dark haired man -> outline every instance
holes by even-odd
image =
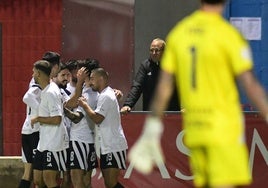
[[[118,103],[117,98],[113,89],[109,87],[108,74],[103,68],[92,69],[90,76],[90,87],[93,89],[91,90],[99,93],[95,109],[90,106],[85,98],[81,97],[78,99],[78,103],[84,110],[90,119],[94,122],[96,130],[96,144],[95,142],[96,151],[100,156],[100,167],[104,178],[105,186],[108,188],[124,188],[118,181],[119,174],[121,169],[126,169],[126,151],[128,147],[121,123],[120,112]]]
[[[185,131],[185,136],[184,141],[190,150],[191,155],[189,160],[191,169],[194,176],[194,183],[196,187],[206,187],[229,188],[248,185],[252,181],[250,176],[248,153],[246,145],[243,115],[240,105],[239,95],[237,87],[237,82],[242,85],[246,93],[268,123],[268,101],[264,90],[252,73],[253,65],[250,48],[247,42],[236,29],[227,22],[222,16],[222,12],[224,8],[225,0],[201,0],[201,8],[183,20],[172,29],[167,38],[167,43],[161,64],[161,75],[151,107],[152,112],[146,119],[143,133],[137,142],[130,151],[130,159],[135,168],[145,173],[151,171],[153,164],[163,162],[160,141],[163,128],[161,119],[172,92],[172,85],[176,78],[176,84],[179,91],[182,105],[185,109],[185,113],[183,113],[183,128]]]
[[[33,127],[36,123],[40,123],[40,137],[36,152],[34,158],[33,166],[34,172],[34,182],[41,188],[43,184],[43,180],[47,187],[59,187],[57,183],[57,176],[59,171],[65,171],[66,169],[67,154],[68,142],[69,138],[62,117],[63,113],[62,100],[62,96],[59,88],[55,83],[51,81],[51,77],[52,64],[45,60],[40,60],[34,63],[33,70],[33,77],[36,83],[40,86],[42,90],[41,95],[41,101],[38,110],[37,116],[31,119],[31,124]]]
[[[32,169],[33,157],[37,147],[39,139],[39,130],[40,124],[36,123],[32,129],[31,124],[31,119],[37,115],[38,113],[38,107],[40,103],[41,91],[41,87],[37,84],[32,84],[24,95],[23,98],[23,102],[27,105],[26,112],[26,117],[21,130],[22,154],[22,160],[24,164],[24,172],[22,177],[20,181],[19,188],[29,188],[31,187],[32,175]]]
[[[81,95],[86,99],[88,104],[95,110],[98,93],[92,90],[90,86],[89,77],[90,71],[100,66],[97,60],[89,60],[91,61],[86,61],[82,68],[78,71],[77,78],[76,88],[74,93],[70,100],[66,102],[65,109],[65,115],[72,121],[72,125],[70,131],[70,150],[69,163],[71,177],[74,187],[80,187],[82,188],[91,187],[91,180],[92,170],[98,166],[97,158],[94,146],[94,123],[89,119],[82,107],[75,108],[77,107],[77,99]],[[69,110],[73,108],[73,111]],[[70,109],[66,108],[69,107]]]
[[[42,59],[48,61],[52,66],[51,74],[51,78],[55,77],[55,75],[56,77],[59,70],[60,56],[61,55],[56,52],[50,51],[47,52],[46,51],[43,55]]]
[[[79,66],[78,65],[79,61],[74,59],[72,59],[68,61],[67,60],[66,65],[67,65],[69,70],[71,74],[71,76],[68,84],[67,85],[67,90],[69,90],[71,92],[71,96],[75,91],[75,90],[77,82],[77,73],[79,69]]]
[[[68,96],[72,93],[68,90],[67,89],[67,85],[69,82],[69,78],[70,80],[71,75],[68,65],[67,65],[64,63],[60,63],[59,66],[59,70],[56,77],[53,78],[53,81],[58,85],[61,90],[61,92]]]
[[[42,57],[42,60],[46,60],[47,61],[51,64],[52,68],[50,78],[52,78],[56,76],[57,76],[57,74],[59,70],[60,58],[60,54],[57,53],[57,52],[47,51],[49,52],[45,52]],[[32,78],[29,84],[29,87],[33,86],[31,85],[36,85],[36,83],[35,83],[33,78]]]
[[[23,98],[23,102],[27,105],[27,112],[24,124],[23,125],[21,133],[22,135],[22,160],[24,164],[24,173],[19,185],[19,188],[26,188],[30,187],[32,174],[32,161],[33,153],[35,152],[39,139],[39,123],[38,123],[33,127],[35,128],[31,128],[30,123],[30,118],[37,114],[36,113],[38,109],[38,106],[40,102],[40,97],[41,89],[39,85],[35,82],[33,76],[30,82],[28,90],[25,94]],[[58,74],[57,73],[59,68],[60,56],[57,52],[56,52],[49,51],[44,53],[42,59],[47,61],[51,64],[52,68],[51,78]]]
[[[57,76],[53,78],[53,82],[55,82],[58,86],[60,89],[62,95],[62,99],[63,105],[68,100],[69,100],[71,92],[66,89],[67,87],[67,82],[68,84],[71,76],[68,65],[65,65],[67,64],[61,62],[59,65],[59,70]],[[67,171],[63,172],[63,177],[61,183],[61,188],[67,188],[71,187],[71,181],[69,168]],[[70,135],[71,122],[64,114],[63,119],[65,127],[66,126],[69,137]],[[67,168],[68,168],[68,164],[67,163]],[[68,149],[68,153],[69,155],[69,151]]]
[[[71,73],[71,77],[69,83],[67,85],[67,91],[68,89],[71,93],[71,94],[75,93],[75,90],[77,82],[77,74],[79,69],[83,67],[84,67],[88,70],[91,70],[91,67],[89,66],[99,66],[99,64],[98,60],[89,58],[88,58],[84,60],[76,60],[72,59],[66,62],[67,66]]]

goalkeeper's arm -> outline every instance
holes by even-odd
[[[174,88],[173,81],[173,76],[166,72],[162,71],[160,77],[160,78],[155,95],[153,99],[151,107],[152,113],[146,118],[142,134],[132,148],[131,148],[129,157],[130,161],[134,166],[134,168],[141,172],[146,174],[150,172],[155,164],[163,163],[163,156],[161,146],[161,138],[163,130],[163,126],[162,121],[163,112],[166,108]]]

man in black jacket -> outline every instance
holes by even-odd
[[[122,108],[121,109],[121,113],[126,113],[131,111],[131,110],[135,105],[142,93],[143,95],[143,111],[147,111],[149,110],[150,102],[153,97],[153,96],[158,79],[160,66],[160,60],[162,56],[165,46],[165,41],[159,38],[155,38],[151,43],[150,48],[150,57],[143,62],[141,64],[131,87],[131,89],[126,99]],[[168,111],[179,111],[180,109],[179,101],[177,95],[178,97],[177,92],[174,88],[174,92],[169,104]]]

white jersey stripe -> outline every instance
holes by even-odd
[[[82,152],[83,158],[84,161],[83,162],[86,170],[87,168],[88,170],[87,154],[88,156],[89,150],[89,145],[84,143],[79,142],[80,147]]]
[[[114,157],[119,168],[120,169],[122,169],[122,166],[120,158],[118,154],[120,152],[113,152]]]
[[[66,171],[66,165],[65,160],[66,162],[66,157],[64,156],[67,156],[67,151],[66,150],[62,150],[64,151],[59,152],[60,158],[59,156],[60,159],[61,169],[63,169],[63,171]]]
[[[85,166],[82,158],[77,156],[78,162],[79,162],[79,166],[84,169],[85,169]],[[77,146],[77,142],[73,142],[73,148],[75,153],[80,153],[81,154],[79,151],[78,147]],[[81,147],[80,142],[78,145],[80,146],[81,149]]]
[[[126,150],[125,150],[121,152],[120,153],[120,157],[122,162],[123,168],[124,169],[126,169],[126,163],[125,165],[126,157]]]

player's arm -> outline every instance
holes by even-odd
[[[83,112],[74,112],[65,107],[64,108],[64,112],[65,114],[71,121],[75,123],[79,123],[84,116],[82,113]]]
[[[266,122],[268,122],[268,102],[266,94],[263,88],[255,77],[252,71],[246,71],[238,76],[237,78],[240,85],[242,86],[246,93],[248,97],[255,106],[260,112],[263,117],[265,118]]]
[[[130,112],[132,108],[133,108],[140,97],[143,91],[144,84],[146,79],[147,71],[148,73],[147,69],[148,69],[145,62],[143,62],[140,66],[134,80],[130,90],[127,96],[122,108],[121,108],[120,112],[124,114]]]
[[[78,70],[77,75],[77,80],[78,78],[74,94],[66,103],[65,106],[67,108],[72,109],[77,107],[77,102],[78,98],[82,95],[82,90],[85,79],[88,75],[88,73],[85,67],[82,67],[82,68]]]
[[[147,174],[152,171],[154,164],[160,165],[164,163],[163,155],[161,147],[161,138],[163,130],[163,125],[161,119],[163,112],[166,108],[168,104],[170,98],[173,91],[173,79],[174,79],[173,75],[161,70],[159,84],[158,82],[156,92],[151,105],[152,114],[146,118],[142,134],[134,145],[131,149],[129,155],[130,162],[133,164],[134,168],[143,173]]]
[[[100,115],[102,114],[97,113],[90,107],[86,101],[86,99],[82,97],[81,96],[78,100],[78,105],[82,107],[90,118],[94,123],[99,124],[104,120],[104,116]]]
[[[56,126],[60,125],[62,118],[62,116],[58,116],[44,117],[39,116],[37,117],[36,117],[32,119],[31,120],[31,125],[33,126],[34,124],[39,122],[41,124],[39,125],[45,124],[55,126],[56,124]]]
[[[161,70],[159,82],[158,82],[156,90],[151,106],[152,116],[162,117],[163,113],[163,111],[165,111],[168,105],[169,101],[174,89],[174,76],[171,74],[165,71]]]

